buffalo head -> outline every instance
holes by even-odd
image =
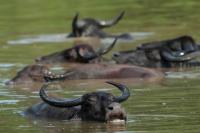
[[[79,20],[78,19],[79,14],[77,13],[73,19],[72,24],[72,32],[67,36],[70,37],[98,37],[102,38],[109,37],[114,37],[114,35],[109,35],[102,30],[103,29],[107,27],[110,27],[116,24],[121,20],[124,15],[125,12],[123,11],[115,18],[111,20],[107,21],[102,20],[98,20],[91,18],[87,18]],[[133,38],[128,34],[121,34],[123,35],[119,35],[119,37],[126,38]]]
[[[121,120],[125,121],[126,119],[126,115],[125,110],[121,107],[120,103],[125,101],[126,100],[127,100],[130,95],[129,89],[124,85],[109,81],[111,82],[106,82],[108,83],[115,86],[122,92],[122,96],[115,96],[110,93],[104,92],[95,92],[84,94],[82,97],[73,99],[59,99],[50,97],[46,94],[46,90],[48,86],[49,85],[45,85],[41,88],[40,92],[40,96],[43,102],[50,106],[46,106],[45,104],[38,104],[35,106],[33,106],[27,110],[27,113],[36,114],[41,118],[45,116],[51,117],[54,118],[56,116],[61,119],[65,119],[65,118],[69,119],[80,118],[81,120],[90,121],[97,121],[108,122],[116,120]],[[67,116],[64,116],[63,111],[57,111],[64,108],[66,112],[67,109],[69,111],[65,113],[65,115],[69,115],[69,113],[71,117]],[[76,110],[72,108],[78,107],[77,106],[81,108],[76,109]],[[54,107],[54,110],[50,110],[51,107]],[[50,113],[55,115],[46,115]],[[58,116],[62,114],[63,118]]]
[[[71,48],[61,51],[57,52],[44,56],[40,57],[36,59],[36,62],[41,63],[62,63],[71,62],[84,63],[88,63],[92,60],[96,59],[109,52],[114,46],[117,41],[117,38],[115,38],[115,40],[109,46],[105,48],[106,47],[100,47],[96,52],[90,45],[84,44],[77,45]]]
[[[14,78],[7,82],[6,83],[7,85],[18,84],[28,82],[26,83],[35,82],[33,81],[38,82],[43,82],[46,80],[43,77],[44,74],[50,70],[45,66],[41,65],[31,65],[29,66],[24,67],[21,71],[18,72]]]
[[[177,38],[173,39],[155,42],[147,43],[143,44],[139,46],[134,50],[125,51],[119,52],[113,54],[113,59],[118,63],[128,63],[141,66],[150,67],[173,67],[179,65],[183,63],[189,63],[195,58],[200,55],[199,46],[195,42],[193,38],[189,36],[182,36]]]

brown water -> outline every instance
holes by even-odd
[[[200,72],[198,67],[188,71],[172,72],[168,72],[166,78],[160,82],[146,82],[130,80],[125,79],[116,81],[126,84],[131,90],[131,96],[123,105],[128,114],[128,119],[126,125],[110,125],[105,123],[73,121],[52,121],[30,120],[20,114],[28,107],[40,101],[37,90],[40,85],[25,86],[21,86],[10,88],[4,85],[5,81],[13,77],[17,71],[24,67],[25,65],[33,63],[34,58],[49,53],[54,52],[73,45],[72,41],[62,40],[63,33],[69,33],[71,20],[76,11],[81,12],[81,17],[90,16],[97,18],[108,19],[115,15],[122,10],[126,10],[125,18],[116,26],[105,31],[113,33],[132,32],[136,39],[132,42],[119,42],[113,51],[132,48],[143,42],[165,39],[179,36],[185,34],[192,35],[198,42],[200,39],[199,34],[200,20],[199,16],[200,8],[199,0],[170,0],[166,1],[160,0],[118,0],[114,1],[100,0],[102,1],[95,0],[91,1],[87,0],[83,1],[77,0],[75,5],[74,0],[56,0],[58,1],[45,0],[41,1],[37,0],[29,0],[25,1],[19,0],[2,0],[0,3],[0,48],[0,121],[0,132],[14,133],[61,133],[76,132],[91,133],[95,132],[102,133],[106,132],[129,133],[181,133],[185,132],[190,133],[200,133],[200,88]],[[77,97],[87,92],[103,90],[111,92],[118,95],[119,91],[113,87],[104,83],[104,80],[80,80],[78,81],[71,81],[62,86],[58,86],[58,95],[65,97]],[[24,44],[24,40],[33,42]],[[106,56],[111,57],[111,53]],[[17,41],[19,43],[12,43]]]
[[[0,125],[0,132],[45,132],[50,133],[77,132],[81,132],[85,133],[90,132],[129,132],[180,132],[196,132],[200,131],[199,123],[200,119],[199,108],[200,110],[199,97],[200,92],[198,83],[200,74],[198,70],[192,70],[194,71],[182,72],[168,72],[166,79],[160,82],[146,82],[129,79],[113,80],[128,85],[131,91],[131,96],[127,101],[123,103],[123,106],[126,110],[128,114],[128,119],[126,125],[113,125],[105,123],[73,121],[54,121],[32,120],[22,116],[21,113],[28,107],[40,101],[37,90],[40,85],[24,86],[23,85],[12,88],[10,87],[6,87],[3,83],[5,79],[1,78],[0,96],[1,94],[0,105],[1,105],[0,112],[1,116]],[[85,93],[93,91],[107,91],[119,95],[119,91],[115,88],[103,82],[106,80],[78,80],[76,81],[70,81],[65,83],[56,83],[56,89],[55,93],[61,97],[78,97]],[[8,69],[1,68],[1,73],[9,72],[15,66],[13,66]]]

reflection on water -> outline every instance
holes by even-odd
[[[0,63],[0,67],[1,71],[4,70],[9,70],[14,67],[17,67],[21,68],[25,66],[24,64],[18,64],[4,63]]]
[[[0,100],[0,104],[15,104],[20,101],[18,100]]]
[[[1,68],[9,68],[15,66],[15,64],[7,64],[3,63],[3,65],[1,62],[0,67]]]
[[[179,78],[181,79],[182,78],[194,78],[192,79],[199,78],[200,77],[200,73],[195,71],[181,71],[177,72],[166,72],[166,77],[171,78],[176,78],[174,79]]]
[[[73,38],[69,38],[65,37],[68,35],[65,33],[61,34],[50,34],[42,35],[28,36],[24,36],[16,40],[11,40],[6,43],[13,45],[19,44],[17,45],[24,44],[41,43],[52,43],[65,42],[69,42],[73,41]],[[149,32],[130,32],[132,33],[128,33],[134,38],[134,40],[138,40],[143,39],[149,36],[149,35],[153,35],[153,33]],[[113,38],[104,38],[106,39],[102,39],[102,43],[109,43],[113,41]],[[123,42],[132,42],[133,40],[125,40],[121,39],[118,41]]]
[[[66,36],[68,35],[65,33],[61,34],[56,34],[44,35],[28,36],[21,37],[20,39],[15,40],[11,40],[6,43],[11,44],[13,45],[16,44],[30,44],[35,43],[50,42],[54,43],[57,42],[61,42],[72,41],[72,38],[67,38]]]

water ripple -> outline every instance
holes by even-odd
[[[3,68],[9,68],[17,66],[18,67],[23,67],[25,65],[23,64],[19,64],[5,63],[0,63],[0,69]]]
[[[169,78],[192,78],[192,79],[200,77],[200,73],[198,72],[192,72],[186,71],[188,72],[185,71],[183,72],[166,72],[166,77]]]
[[[21,100],[0,100],[0,104],[15,104],[19,102]]]
[[[32,36],[23,36],[20,38],[15,40],[11,40],[7,42],[8,44],[13,45],[23,44],[24,45],[36,43],[51,43],[66,42],[70,42],[74,39],[72,38],[67,38],[67,34],[65,33],[61,33],[59,34],[44,34]],[[155,34],[151,32],[131,32],[129,33],[134,39],[134,40],[138,40],[143,39],[148,36],[151,35]],[[102,39],[102,42],[105,43],[110,43],[110,41],[113,41],[113,38],[105,38],[107,39]],[[120,41],[126,42],[128,40],[124,40],[120,39]],[[132,40],[130,41],[128,41],[129,42],[132,42]]]
[[[186,117],[187,116],[176,115],[162,114],[140,114],[136,115],[129,115],[129,117],[137,117],[135,116],[144,117],[161,117],[174,118]]]

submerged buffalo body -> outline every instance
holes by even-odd
[[[105,48],[106,47],[101,47],[97,50],[99,51],[95,51],[90,45],[84,44],[77,45],[71,48],[67,49],[57,52],[44,56],[37,58],[36,61],[38,63],[50,64],[59,63],[67,63],[71,62],[82,63],[98,62],[102,60],[101,56],[107,53],[113,48],[117,41],[117,38],[115,38],[113,42],[108,46]]]
[[[154,70],[151,69],[134,66],[128,65],[116,65],[112,64],[108,65],[102,64],[87,64],[79,66],[69,69],[68,68],[64,74],[56,74],[52,72],[46,67],[42,65],[34,65],[28,66],[23,69],[19,72],[17,74],[14,78],[7,82],[7,84],[13,84],[41,82],[55,80],[65,80],[86,79],[100,79],[121,78],[151,78],[160,79],[164,76],[161,72]]]
[[[101,79],[126,78],[133,78],[144,79],[153,78],[160,79],[163,77],[163,73],[162,73],[159,71],[153,70],[151,69],[134,66],[126,65],[116,65],[112,64],[108,65],[102,64],[89,64],[81,67],[77,67],[70,69],[68,69],[65,73],[61,74],[56,74],[49,71],[44,77],[46,78],[44,79],[48,81],[59,80],[63,80],[82,79]]]
[[[182,36],[177,38],[169,40],[166,40],[158,42],[154,42],[143,44],[138,47],[134,50],[125,51],[119,52],[113,54],[113,58],[117,63],[122,64],[130,64],[147,67],[168,67],[193,66],[200,65],[200,63],[194,59],[200,55],[199,46],[195,42],[193,38],[189,36]]]
[[[108,122],[116,120],[120,120],[125,121],[126,119],[126,113],[119,103],[124,101],[127,100],[130,95],[129,89],[124,85],[112,82],[106,82],[117,87],[122,93],[122,95],[117,97],[109,93],[105,92],[96,92],[88,93],[79,98],[73,99],[55,99],[51,97],[50,97],[46,94],[45,90],[47,87],[47,85],[45,85],[41,88],[40,92],[40,96],[41,98],[44,102],[34,105],[26,110],[23,115],[33,118],[53,119],[68,120],[78,119],[88,121],[95,121]]]
[[[118,16],[112,20],[108,21],[98,20],[91,18],[87,18],[79,20],[78,21],[78,17],[79,15],[77,13],[73,19],[72,24],[72,32],[67,36],[70,37],[96,37],[103,38],[110,37],[114,37],[118,36],[119,38],[126,39],[132,39],[131,35],[124,33],[126,34],[116,35],[110,35],[106,33],[101,29],[103,29],[107,27],[110,27],[118,23],[122,18],[125,12],[124,11],[120,13],[119,16]]]

